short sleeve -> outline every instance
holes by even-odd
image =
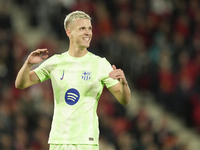
[[[52,57],[48,59],[43,62],[40,66],[33,70],[37,75],[39,78],[41,82],[42,82],[50,78],[51,71],[54,67],[53,61],[53,57]]]
[[[106,86],[108,88],[118,83],[120,82],[117,80],[115,80],[109,77],[109,74],[112,70],[113,72],[113,69],[110,63],[104,58],[103,58],[101,67],[102,71],[102,76],[101,80]]]

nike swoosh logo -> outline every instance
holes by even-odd
[[[64,76],[64,69],[63,72],[61,79],[60,77],[60,80],[63,80]]]

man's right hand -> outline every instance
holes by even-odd
[[[31,65],[37,64],[38,63],[42,61],[47,58],[48,58],[48,50],[46,49],[38,49],[34,51],[30,53],[30,54],[27,59],[27,63]]]
[[[34,71],[31,71],[31,69],[33,65],[38,63],[47,58],[48,56],[48,50],[46,49],[38,49],[34,51],[28,56],[28,57],[26,61],[18,73],[15,81],[15,87],[19,89],[23,89],[40,82],[40,80]]]

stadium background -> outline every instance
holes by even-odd
[[[120,105],[105,88],[99,104],[98,111],[100,122],[100,150],[199,150],[200,116],[200,43],[200,2],[196,0],[84,0],[0,0],[0,150],[47,150],[48,146],[47,142],[53,111],[53,102],[52,89],[49,81],[35,85],[25,90],[17,90],[14,86],[14,82],[16,75],[30,52],[38,48],[48,48],[50,56],[56,53],[61,53],[66,51],[68,47],[68,40],[63,27],[63,22],[66,14],[74,10],[82,10],[89,14],[92,18],[93,30],[93,39],[91,44],[90,51],[101,56],[105,56],[111,63],[123,69],[129,81],[132,92],[132,98],[129,106],[124,106]]]

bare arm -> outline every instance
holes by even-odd
[[[131,95],[131,93],[128,83],[122,70],[120,69],[116,69],[116,68],[113,64],[112,68],[113,66],[113,71],[110,72],[109,76],[114,79],[118,79],[119,81],[119,83],[109,88],[109,90],[121,104],[126,105],[129,103]]]
[[[48,50],[46,49],[40,49],[33,51],[28,57],[27,59],[18,73],[18,74],[15,81],[15,87],[19,89],[23,89],[40,82],[40,81],[38,77],[34,71],[31,71],[32,66],[35,64],[39,63],[40,62],[48,57],[47,52],[48,54]]]

